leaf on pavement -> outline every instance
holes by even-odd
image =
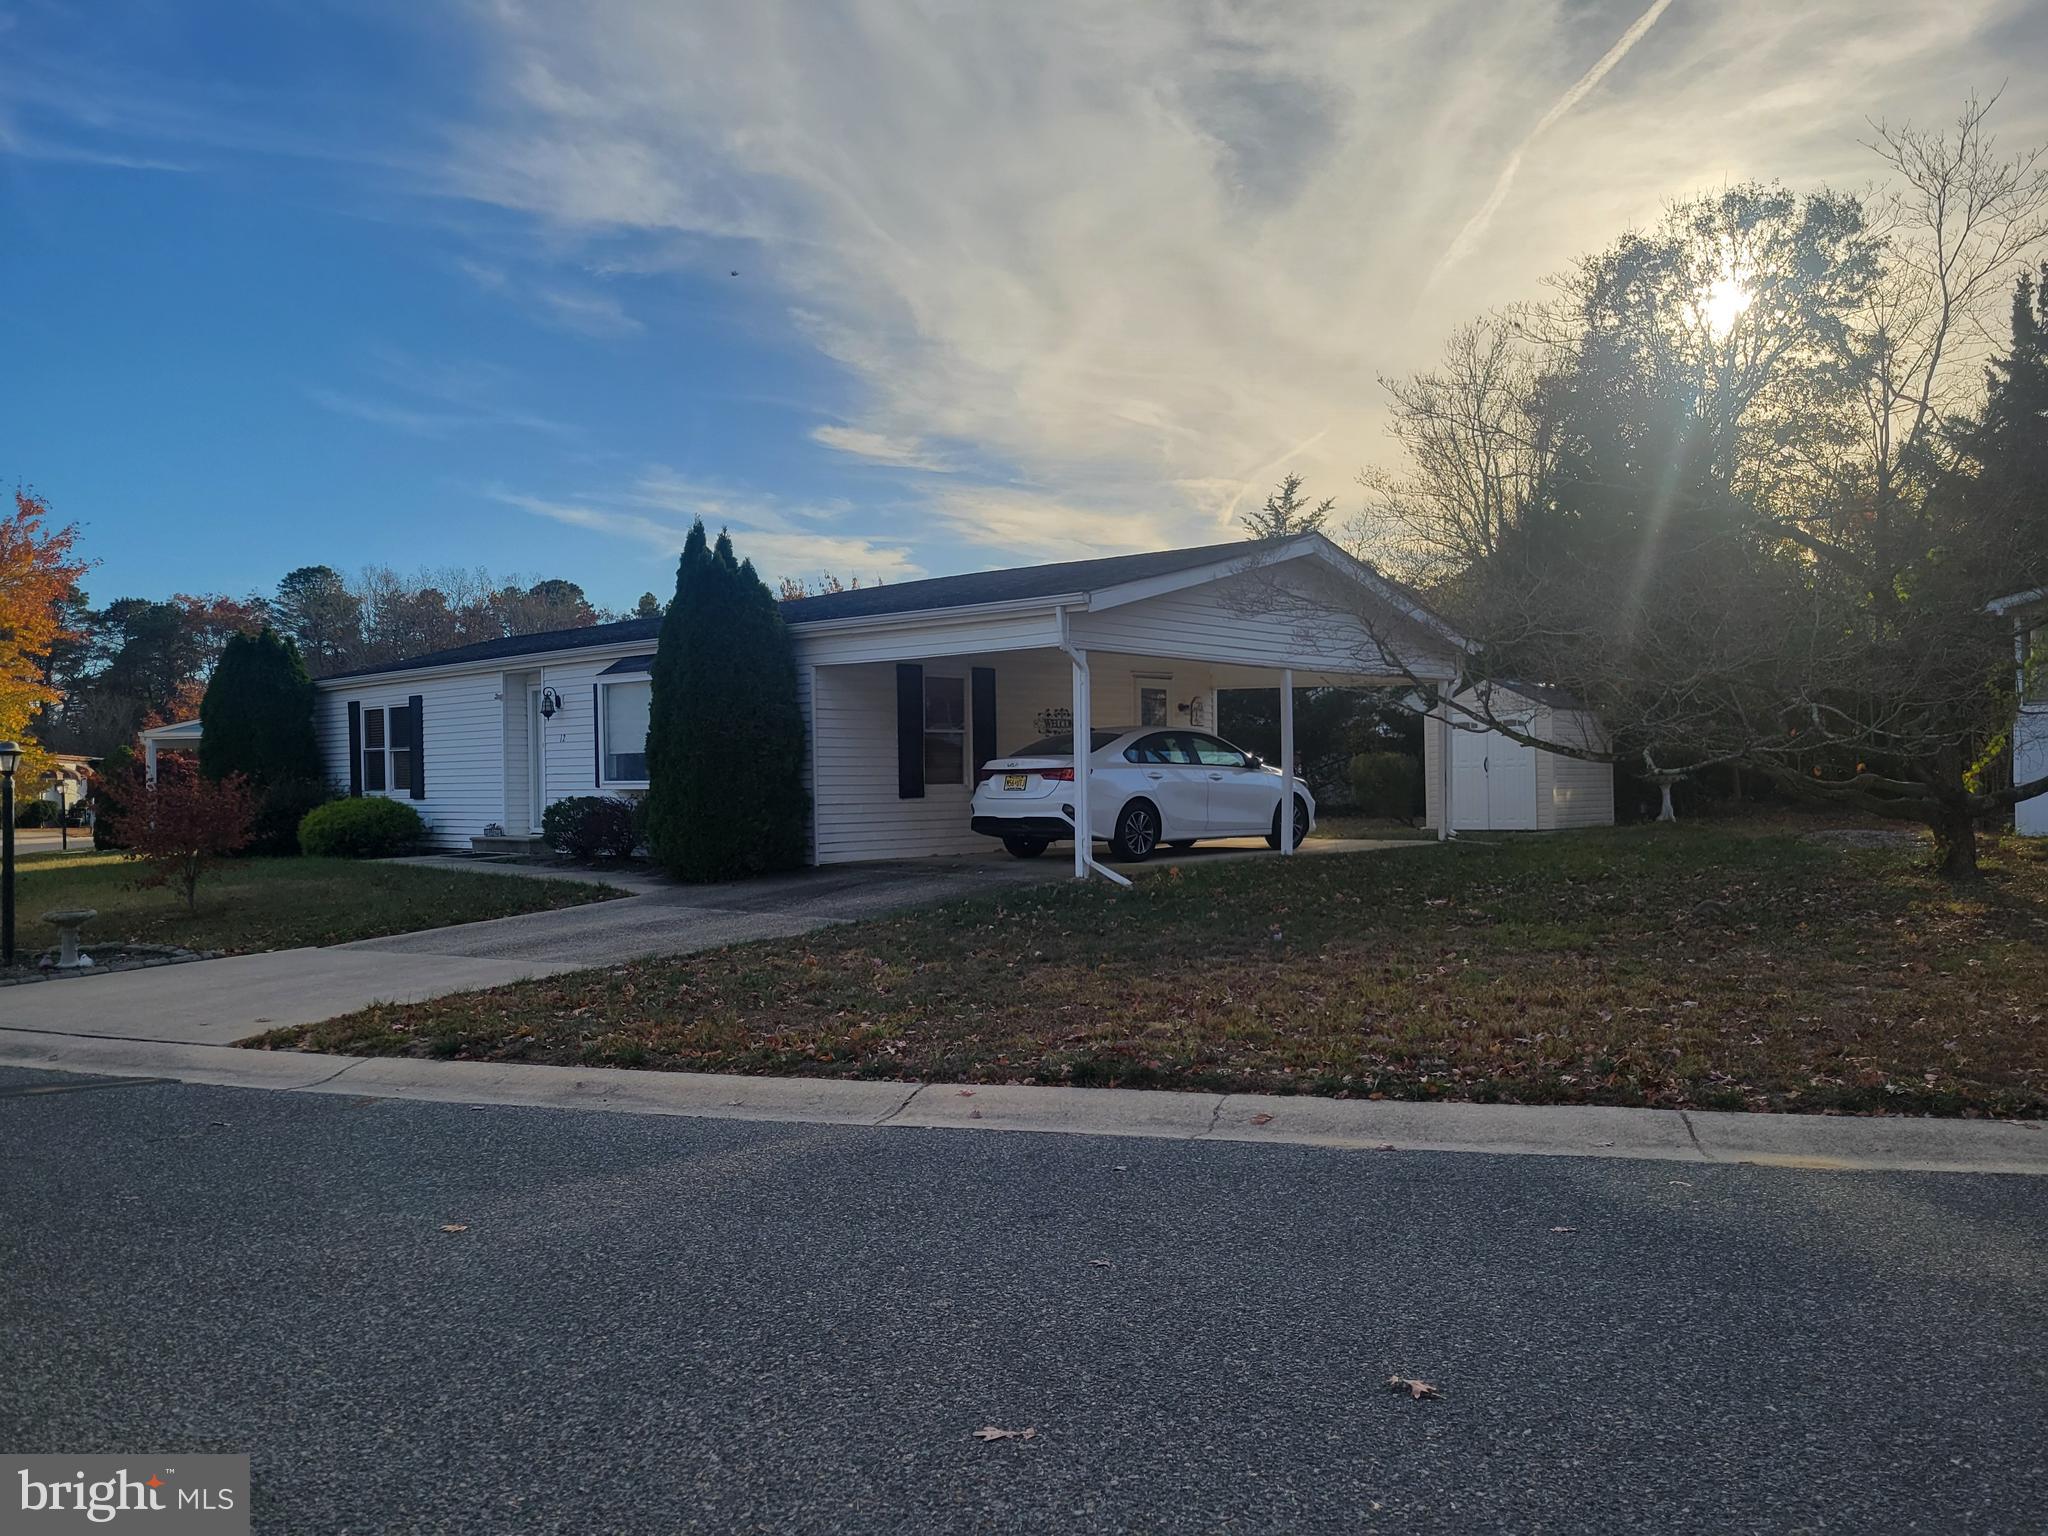
[[[1441,1394],[1438,1388],[1423,1380],[1403,1377],[1397,1374],[1389,1377],[1386,1384],[1390,1390],[1405,1392],[1413,1399],[1432,1398],[1440,1398]]]
[[[1021,1429],[1009,1429],[988,1425],[973,1432],[974,1437],[984,1442],[1015,1439],[1028,1441],[1035,1438],[1035,1426]]]
[[[1249,1123],[1253,1125],[1264,1125],[1270,1123],[1274,1117],[1270,1114],[1261,1112],[1249,1118]]]
[[[466,1232],[468,1229],[465,1224],[443,1224],[439,1229],[444,1233],[459,1233]]]
[[[1113,1262],[1105,1258],[1094,1258],[1090,1260],[1091,1265],[1095,1266],[1108,1268],[1113,1267]]]
[[[1575,1233],[1578,1229],[1574,1226],[1553,1226],[1548,1230],[1554,1234],[1566,1234]]]

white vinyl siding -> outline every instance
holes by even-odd
[[[324,775],[337,791],[346,795],[350,782],[347,705],[359,701],[365,711],[403,709],[414,694],[422,696],[424,799],[412,800],[404,790],[383,792],[413,806],[427,822],[429,841],[440,847],[463,847],[490,822],[504,822],[504,715],[498,672],[422,679],[400,674],[322,684],[317,694],[316,725]]]
[[[1231,663],[1266,668],[1293,667],[1308,673],[1345,672],[1392,677],[1395,672],[1366,628],[1345,605],[1359,600],[1356,590],[1325,571],[1280,569],[1242,574],[1097,612],[1077,612],[1070,616],[1070,642],[1077,647],[1120,654]],[[1135,705],[1128,700],[1119,706],[1119,718],[1131,714]]]
[[[988,852],[996,841],[970,831],[971,784],[927,784],[923,798],[902,799],[898,792],[895,663],[800,668],[811,677],[808,718],[813,735],[814,858],[819,863]],[[968,692],[967,761],[1008,754],[1037,736],[1052,714],[1072,710],[1072,664],[1061,651],[1042,651],[923,660],[926,678],[961,678]],[[1186,726],[1191,716],[1179,713],[1181,703],[1214,712],[1207,668],[1148,659],[1099,655],[1090,657],[1091,705],[1098,729],[1125,728],[1134,724],[1136,672],[1147,672],[1153,685],[1167,687],[1171,723]],[[977,666],[995,670],[997,741],[988,748],[972,739],[971,672]]]

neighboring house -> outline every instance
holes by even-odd
[[[153,784],[156,780],[159,757],[166,752],[197,754],[202,734],[201,722],[196,718],[150,728],[141,732],[147,781]]]
[[[1462,722],[1452,733],[1452,830],[1548,830],[1611,825],[1614,818],[1614,770],[1612,765],[1536,748],[1499,731],[1476,727],[1467,716]],[[1610,740],[1596,717],[1564,692],[1540,684],[1494,684],[1487,702],[1491,718],[1511,725],[1521,736],[1565,746],[1605,752]],[[1440,732],[1430,731],[1424,741],[1424,779],[1432,784],[1441,772]],[[1457,695],[1467,707],[1485,713],[1474,690]],[[1426,826],[1436,826],[1434,802]]]
[[[87,798],[90,774],[99,762],[98,758],[77,754],[51,753],[52,769],[40,791],[39,798],[63,808],[67,812]]]
[[[2005,596],[1988,606],[1993,613],[2008,618],[2013,625],[2018,702],[2012,746],[2014,784],[2048,776],[2048,587]],[[2048,836],[2048,793],[2019,803],[2015,808],[2015,828],[2021,835]]]
[[[808,747],[811,858],[818,863],[977,852],[991,845],[969,829],[969,802],[978,765],[1035,737],[1094,726],[1215,725],[1218,689],[1322,684],[1385,686],[1453,680],[1464,646],[1409,593],[1314,533],[1268,544],[1229,544],[919,580],[790,600],[781,607],[793,639]],[[436,844],[461,847],[493,826],[513,835],[537,832],[545,805],[567,796],[646,790],[645,745],[658,619],[635,620],[468,645],[382,668],[318,680],[317,729],[328,776],[351,793],[406,798],[423,814]],[[1448,785],[1433,779],[1428,794],[1433,816]]]

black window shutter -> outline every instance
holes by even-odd
[[[424,751],[423,696],[411,695],[408,701],[412,760],[410,799],[423,801],[426,797],[424,783]]]
[[[925,794],[923,759],[924,702],[923,697],[923,668],[916,664],[898,664],[896,668],[897,734],[899,799],[923,798]]]
[[[974,766],[977,774],[989,760],[997,755],[996,674],[992,668],[976,667],[972,669],[972,725]]]
[[[602,760],[601,685],[593,683],[593,755],[594,787],[601,788],[603,783]]]
[[[362,795],[362,737],[361,706],[359,701],[349,701],[347,705],[347,724],[349,771],[349,794],[356,797]]]

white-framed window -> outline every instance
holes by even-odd
[[[2030,704],[2048,703],[2048,622],[2022,632],[2022,660],[2021,683],[2023,702]]]
[[[365,793],[410,793],[413,783],[413,732],[410,705],[394,705],[386,707],[364,707],[361,712],[361,784]]]
[[[362,708],[362,792],[366,795],[412,795],[412,736],[412,705],[380,705],[376,709]]]
[[[644,787],[648,784],[647,749],[651,707],[651,679],[643,677],[604,682],[600,689],[600,717],[602,777],[605,784],[626,787]]]
[[[927,785],[957,785],[966,783],[966,679],[959,677],[934,676],[928,672],[924,678],[924,717],[922,743],[924,780]]]

